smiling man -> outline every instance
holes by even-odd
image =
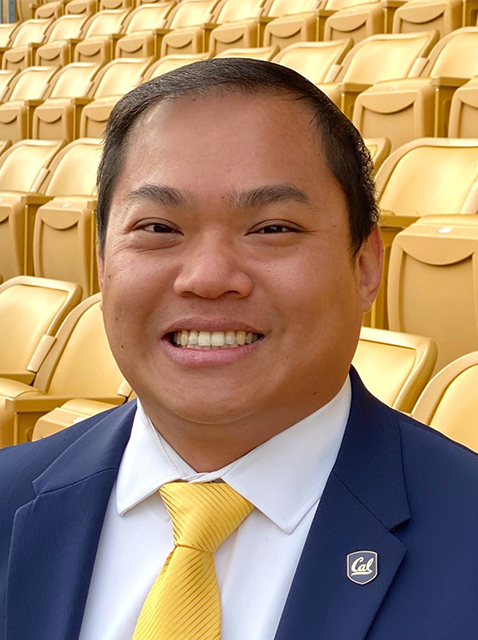
[[[478,464],[475,455],[387,407],[367,393],[351,365],[364,312],[370,308],[380,284],[382,252],[369,156],[355,128],[317,88],[288,68],[253,60],[217,59],[185,67],[138,87],[117,104],[108,125],[99,178],[98,224],[100,280],[106,329],[116,360],[139,400],[91,419],[46,440],[0,451],[2,527],[0,541],[0,637],[10,640],[400,640],[464,640],[478,636],[478,590],[476,538],[478,523]]]

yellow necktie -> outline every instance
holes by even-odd
[[[213,483],[195,484],[179,482],[165,485],[159,490],[172,520],[175,545],[150,591],[143,606],[132,640],[221,640],[221,621],[220,600],[214,564],[213,554],[226,539],[241,523],[253,509],[253,505],[225,483]]]

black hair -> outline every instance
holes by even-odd
[[[167,73],[139,86],[127,94],[115,105],[106,127],[103,153],[98,172],[98,195],[97,220],[100,251],[103,252],[111,203],[115,186],[122,169],[132,127],[149,109],[164,101],[170,101],[184,96],[238,91],[247,94],[285,95],[301,101],[311,109],[329,167],[345,195],[348,207],[352,255],[355,256],[379,220],[379,212],[376,202],[372,160],[363,140],[358,131],[352,123],[321,90],[299,73],[279,64],[247,58],[219,58],[192,63]]]

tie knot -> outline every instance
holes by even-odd
[[[160,493],[166,506],[172,521],[175,545],[189,547],[203,551],[214,553],[217,549],[242,522],[254,508],[252,504],[233,489],[225,483],[211,483],[197,484],[181,482],[177,482],[164,485],[160,490]]]

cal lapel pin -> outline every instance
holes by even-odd
[[[361,550],[347,555],[347,577],[353,582],[360,585],[364,585],[370,582],[376,578],[378,574],[378,555],[375,551]]]

